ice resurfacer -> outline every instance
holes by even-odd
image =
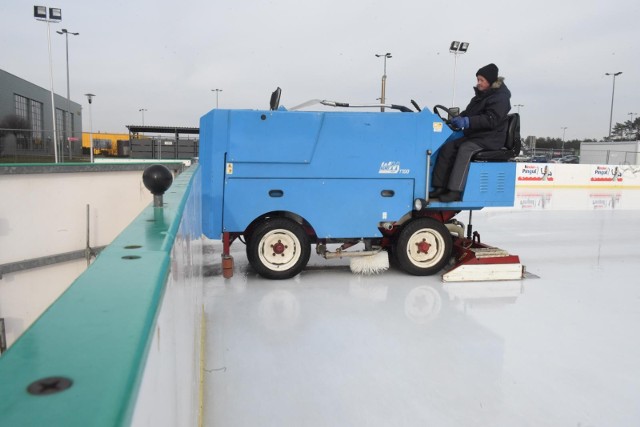
[[[213,110],[200,119],[200,160],[203,173],[203,223],[205,236],[223,241],[222,265],[224,277],[231,277],[234,268],[229,246],[238,239],[245,242],[248,261],[258,274],[271,279],[287,279],[305,269],[313,244],[317,253],[325,258],[360,257],[364,261],[389,256],[397,267],[411,275],[430,275],[442,271],[453,258],[454,267],[443,275],[444,280],[496,280],[522,278],[523,269],[518,257],[482,244],[478,233],[459,221],[454,217],[463,210],[473,211],[487,207],[512,206],[514,201],[516,163],[507,161],[519,151],[519,116],[510,114],[509,134],[504,148],[496,152],[483,152],[472,162],[462,200],[450,203],[428,200],[430,175],[440,147],[454,132],[439,112],[451,113],[439,105],[433,111],[421,110],[414,101],[415,112],[406,107],[386,105],[390,112],[368,112],[351,108],[339,111],[291,111],[279,106],[280,89],[272,94],[270,110]],[[320,100],[323,105],[346,107],[358,106]]]

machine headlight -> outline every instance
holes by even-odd
[[[427,203],[426,200],[420,198],[416,198],[414,201],[414,210],[419,211],[426,207]]]

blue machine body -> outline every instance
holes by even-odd
[[[396,222],[412,212],[414,199],[425,198],[427,191],[427,152],[432,152],[431,167],[437,160],[437,151],[453,133],[438,116],[427,110],[418,113],[329,111],[291,111],[281,108],[275,111],[245,110],[213,110],[200,119],[200,161],[203,172],[203,229],[208,238],[219,239],[223,232],[241,233],[256,219],[275,212],[286,212],[304,219],[313,229],[318,238],[372,238],[381,236],[379,228],[382,222]],[[512,206],[514,201],[516,164],[512,162],[472,163],[462,201],[450,203],[431,202],[426,209],[445,211],[476,210],[491,206]]]

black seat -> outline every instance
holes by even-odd
[[[507,134],[505,144],[500,150],[491,150],[481,151],[475,154],[471,160],[475,161],[496,162],[501,161],[508,161],[518,155],[521,149],[520,124],[520,118],[518,113],[508,114],[508,121]]]
[[[280,100],[281,94],[281,89],[282,88],[278,87],[277,88],[274,92],[273,91],[270,100],[270,110],[277,110],[279,107]]]

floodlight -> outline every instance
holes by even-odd
[[[57,20],[59,21],[62,19],[61,14],[61,9],[59,8],[49,8],[49,19],[53,20]]]
[[[46,19],[47,17],[47,8],[44,6],[34,6],[34,17],[37,18],[41,18]]]
[[[453,40],[451,43],[450,48],[450,53],[454,54],[454,65],[453,88],[453,93],[451,105],[453,107],[455,104],[455,83],[456,77],[457,59],[458,55],[463,54],[467,51],[469,46],[469,42],[462,42]]]
[[[53,83],[53,67],[51,50],[50,29],[50,23],[52,22],[56,23],[61,21],[61,8],[48,8],[45,6],[38,6],[34,5],[34,17],[38,20],[47,23],[47,34],[49,57],[50,78],[51,86],[50,92],[51,94],[51,102],[53,137],[54,155],[55,163],[58,163],[58,147],[56,123],[55,105]],[[47,20],[47,8],[49,11],[49,17]]]

